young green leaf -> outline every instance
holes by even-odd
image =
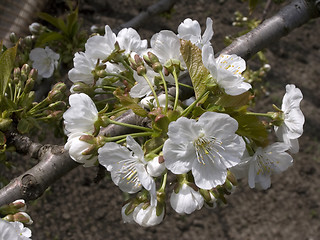
[[[200,97],[201,95],[205,93],[207,89],[206,85],[210,77],[210,73],[205,67],[203,64],[202,59],[201,50],[196,46],[189,41],[181,40],[181,44],[180,51],[187,66],[191,79],[194,89],[196,98]]]
[[[0,96],[4,96],[8,83],[12,69],[13,69],[16,55],[17,47],[17,45],[15,45],[15,46],[6,50],[0,57]]]

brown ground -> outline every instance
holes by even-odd
[[[286,83],[293,83],[303,91],[302,109],[306,117],[305,132],[300,139],[301,151],[294,156],[294,166],[282,174],[274,177],[272,187],[267,191],[250,190],[245,181],[241,182],[235,193],[228,197],[228,205],[212,210],[204,208],[188,216],[180,216],[167,205],[167,216],[161,225],[149,229],[122,223],[120,211],[124,195],[110,180],[105,179],[98,184],[92,183],[97,171],[93,168],[87,169],[79,167],[53,185],[46,194],[28,209],[35,223],[31,226],[34,240],[54,239],[61,240],[152,239],[219,239],[224,240],[263,239],[315,240],[320,238],[320,150],[319,137],[320,125],[319,94],[320,58],[320,34],[319,30],[320,18],[310,22],[276,43],[272,43],[266,53],[272,68],[267,77],[264,84],[269,92],[270,96],[263,96],[256,110],[261,112],[272,111],[271,104],[275,103],[280,106]],[[236,32],[237,28],[231,26],[234,10],[240,10],[247,15],[246,3],[239,1],[182,0],[174,7],[174,11],[169,17],[157,16],[147,21],[144,27],[138,30],[142,37],[150,39],[153,34],[163,29],[176,30],[181,21],[188,17],[198,20],[204,28],[206,17],[211,17],[214,21],[215,34],[213,42],[216,53],[224,47],[223,37]],[[133,1],[125,0],[83,0],[79,10],[87,28],[94,24],[109,25],[113,28],[130,19],[156,1],[146,0]],[[59,7],[58,12],[63,11],[62,4],[52,4],[51,10]],[[267,16],[272,16],[278,7],[273,5]]]

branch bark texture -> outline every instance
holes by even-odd
[[[244,35],[238,38],[231,44],[229,46],[222,50],[221,54],[235,54],[245,59],[248,59],[256,53],[265,48],[272,43],[278,41],[281,37],[285,36],[293,30],[308,22],[311,18],[319,17],[319,11],[314,0],[297,0],[293,1],[282,9],[274,16],[266,20],[256,28]]]

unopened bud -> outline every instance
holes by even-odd
[[[160,62],[155,62],[157,63],[152,64],[152,68],[154,71],[158,73],[158,72],[162,71],[162,67],[163,68]]]
[[[51,118],[56,119],[61,119],[63,115],[64,111],[58,110],[59,111],[54,111],[50,113],[47,117],[53,119]]]
[[[28,78],[28,76],[31,70],[30,66],[28,64],[24,64],[21,69],[21,79],[24,83]]]
[[[95,140],[94,136],[90,135],[84,135],[80,136],[79,140],[86,142],[90,144],[94,144],[95,142]]]
[[[16,44],[18,39],[15,33],[13,32],[11,33],[10,33],[9,37],[10,41],[14,44]]]
[[[13,120],[9,118],[0,118],[0,130],[3,131],[7,131],[11,124]]]
[[[29,225],[33,223],[33,221],[29,215],[27,213],[23,212],[19,212],[13,215],[14,222],[15,221],[17,221],[22,223],[27,224]]]
[[[137,74],[140,76],[142,76],[146,74],[146,68],[143,66],[139,66],[137,69]]]
[[[33,68],[32,70],[31,68],[30,74],[29,72],[28,78],[31,78],[36,81],[38,76],[38,70]]]
[[[26,200],[21,199],[17,200],[11,203],[11,205],[15,207],[15,208],[20,211],[24,211],[26,210],[26,206],[25,201]]]
[[[10,215],[6,215],[3,219],[9,222],[13,222],[14,220],[14,218],[12,214],[8,214]]]
[[[23,93],[24,91],[24,93],[28,93],[33,89],[35,82],[36,81],[32,78],[28,78],[30,79],[27,79],[24,89]]]
[[[65,96],[66,86],[64,83],[60,82],[59,82],[55,84],[52,89],[48,94],[48,100],[51,102],[61,101]]]
[[[30,26],[29,24],[29,29],[30,33],[34,35],[38,35],[40,32],[42,26],[40,26],[42,25],[36,22],[32,23]]]
[[[146,63],[147,63],[151,68],[153,64],[159,62],[159,60],[157,56],[151,52],[148,52],[147,55],[149,56],[144,55],[143,57]]]
[[[23,41],[24,41],[25,45],[29,48],[33,47],[32,46],[33,40],[32,36],[26,36]]]
[[[19,67],[15,67],[17,68],[14,68],[13,75],[13,79],[15,84],[18,84],[19,80],[20,82],[21,74],[21,69]]]
[[[72,87],[70,90],[72,93],[84,93],[88,95],[89,96],[94,96],[95,92],[94,94],[94,89],[90,86],[82,82],[76,82]]]

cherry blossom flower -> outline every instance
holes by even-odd
[[[24,227],[24,226],[22,223],[18,222],[8,222],[0,218],[0,239],[7,240],[27,240],[31,239],[31,230],[28,228]]]
[[[204,45],[209,43],[210,45],[210,41],[214,33],[213,34],[212,25],[212,20],[211,18],[207,18],[206,23],[206,29],[203,35],[201,37],[201,29],[200,25],[198,21],[187,18],[179,25],[178,30],[178,37],[181,38],[185,40],[189,40],[194,44],[201,49]]]
[[[197,121],[193,119],[188,119],[182,116],[176,121],[170,123],[168,133],[169,139],[164,143],[163,152],[166,168],[176,174],[181,174],[189,172],[191,170],[195,180],[195,184],[200,188],[205,189],[210,189],[222,184],[225,182],[227,175],[227,169],[238,164],[245,148],[245,144],[242,138],[235,133],[238,128],[238,122],[225,113],[206,112]]]
[[[99,163],[111,172],[111,177],[113,181],[122,191],[130,193],[135,193],[139,191],[143,187],[150,192],[151,195],[154,200],[150,205],[155,205],[155,182],[146,169],[147,162],[144,159],[144,153],[141,147],[131,136],[127,136],[126,141],[127,147],[122,146],[116,143],[110,142],[107,143],[102,147],[98,150],[98,157]]]
[[[289,151],[293,153],[297,153],[299,151],[299,147],[298,138],[302,135],[303,131],[303,127],[305,120],[304,116],[300,108],[300,103],[303,98],[303,96],[299,88],[292,84],[288,84],[286,87],[286,92],[283,98],[281,110],[283,111],[284,116],[284,120],[281,126],[276,126],[274,127],[277,137],[282,141],[283,141],[290,146]]]
[[[131,97],[135,98],[139,98],[144,97],[149,95],[152,91],[149,85],[146,80],[143,76],[139,76],[134,70],[134,79],[135,79],[137,84],[134,85],[131,89],[129,93]],[[152,69],[149,69],[149,71],[147,71],[146,75],[152,85],[155,87],[154,84],[154,78],[159,74],[155,73]]]
[[[182,214],[190,214],[196,210],[200,210],[204,204],[204,200],[202,196],[199,192],[200,191],[196,191],[191,187],[187,185],[189,184],[183,183],[181,187],[177,193],[173,191],[170,198],[170,202],[171,206],[177,213]]]
[[[96,62],[86,54],[82,52],[75,53],[75,55],[73,60],[74,64],[74,68],[73,68],[68,72],[68,76],[70,80],[74,83],[79,81],[90,85],[94,83],[94,77],[92,73],[96,66]]]
[[[215,58],[212,46],[206,44],[202,49],[202,60],[205,67],[209,70],[214,82],[222,88],[223,88],[228,95],[239,95],[249,90],[252,86],[248,83],[244,82],[244,77],[240,74],[245,70],[246,66],[245,60],[240,57],[236,55],[226,55],[222,54],[217,58]]]
[[[145,227],[149,227],[157,225],[161,223],[164,217],[164,208],[162,211],[160,215],[158,217],[156,213],[157,211],[157,206],[154,206],[150,205],[146,208],[144,207],[145,205],[145,203],[140,203],[135,209],[132,216],[134,221],[141,226]]]
[[[77,162],[83,164],[84,167],[93,167],[97,160],[97,156],[87,155],[82,154],[84,153],[84,152],[92,147],[92,145],[84,141],[80,140],[80,136],[86,135],[85,133],[77,132],[69,135],[68,138],[67,142],[64,147],[65,149],[69,151],[69,154],[72,159]]]
[[[114,46],[116,42],[116,36],[108,25],[106,25],[105,28],[105,34],[104,36],[96,35],[88,39],[85,45],[85,52],[88,56],[89,57],[95,60],[99,59],[102,60],[106,59],[112,52],[114,50]]]
[[[151,47],[152,48],[148,50],[158,57],[161,64],[164,65],[170,60],[175,60],[181,63],[184,68],[185,64],[183,60],[182,56],[180,52],[180,40],[177,35],[173,32],[168,30],[163,30],[153,35],[150,41]]]
[[[147,170],[149,174],[153,177],[158,177],[162,175],[166,168],[164,162],[159,162],[160,159],[163,159],[163,157],[162,157],[156,156],[158,157],[154,157],[152,160],[147,162]]]
[[[87,95],[83,93],[73,94],[69,97],[70,108],[63,114],[65,129],[69,134],[76,133],[80,133],[85,134],[83,133],[92,134],[95,129],[94,124],[98,119],[98,112],[96,107],[94,103],[91,98]]]
[[[143,51],[147,49],[147,44],[148,46],[147,40],[141,40],[140,36],[135,29],[129,28],[123,28],[118,34],[116,38],[116,40],[119,44],[120,48],[121,49],[125,50],[124,54],[129,54],[132,52],[134,52],[138,54],[142,53]]]
[[[293,160],[291,156],[284,151],[287,151],[289,146],[281,142],[277,142],[264,148],[258,147],[255,152],[253,156],[243,159],[243,162],[238,166],[243,167],[244,165],[247,170],[248,178],[248,183],[250,188],[255,188],[255,187],[264,189],[268,189],[271,185],[271,178],[272,174],[280,173],[284,171],[293,164]]]
[[[53,50],[46,46],[43,50],[43,48],[36,48],[32,50],[31,51],[29,57],[32,62],[33,69],[34,68],[38,70],[38,75],[44,78],[48,78],[52,76],[55,68],[57,67],[58,61],[60,57],[60,55],[59,54],[54,52]]]

